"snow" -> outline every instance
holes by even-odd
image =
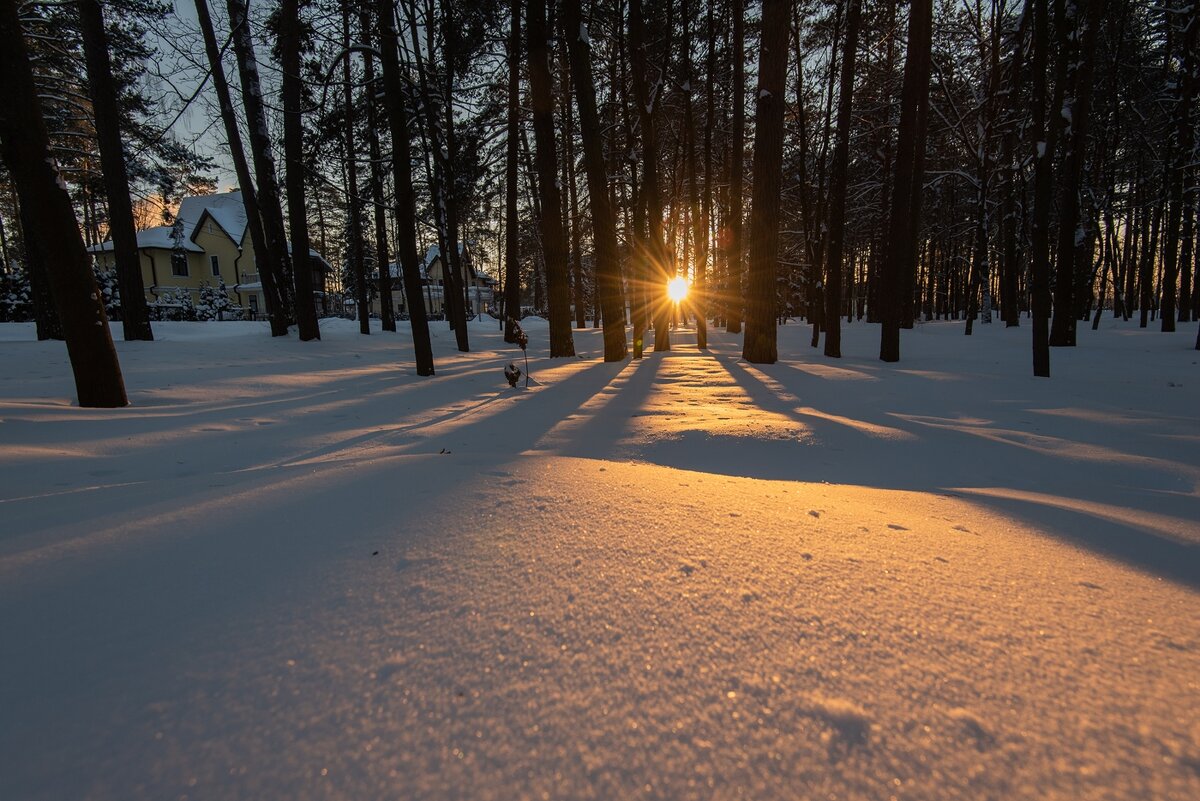
[[[471,324],[472,354],[458,354],[445,323],[432,324],[438,376],[416,378],[407,333],[358,336],[356,321],[323,320],[320,343],[270,337],[266,323],[155,323],[156,342],[117,342],[132,407],[106,411],[76,407],[63,344],[34,341],[33,325],[0,324],[0,770],[6,799],[319,798],[1189,799],[1200,797],[1200,473],[1196,323],[1169,335],[1106,320],[1098,333],[1081,328],[1078,348],[1054,348],[1050,380],[1030,376],[1029,329],[933,322],[904,333],[901,363],[879,363],[877,326],[843,325],[843,360],[808,348],[808,326],[783,326],[776,366],[741,362],[740,338],[710,329],[711,352],[697,352],[691,330],[674,331],[674,351],[605,365],[599,330],[573,331],[580,359],[547,359],[547,324],[529,318],[531,387],[508,388],[501,369],[520,356],[491,322]]]

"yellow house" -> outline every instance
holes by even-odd
[[[178,289],[187,289],[197,301],[203,283],[216,287],[222,280],[236,303],[249,314],[257,316],[266,312],[253,246],[247,234],[247,219],[240,190],[221,194],[183,198],[174,225],[150,228],[137,232],[139,259],[148,302],[152,305],[170,305],[170,299]],[[310,250],[314,290],[319,300],[323,298],[327,273],[332,267],[314,250]],[[111,270],[116,266],[111,240],[90,248],[102,270]]]

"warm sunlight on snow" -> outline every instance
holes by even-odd
[[[319,344],[269,336],[265,323],[156,323],[154,343],[117,342],[132,406],[109,411],[75,407],[63,343],[35,341],[33,326],[0,325],[0,766],[5,799],[388,798],[838,799],[1200,799],[1200,616],[1200,458],[1193,447],[1200,407],[1191,322],[1176,339],[1116,324],[1057,354],[1053,380],[1028,377],[1028,329],[981,326],[967,339],[958,323],[922,324],[906,333],[903,367],[878,361],[876,326],[848,326],[836,365],[808,346],[809,326],[781,325],[779,364],[746,364],[739,336],[713,329],[704,351],[687,324],[672,328],[672,350],[606,364],[599,328],[574,330],[577,359],[548,359],[546,321],[528,319],[530,388],[507,386],[502,367],[519,353],[491,320],[470,323],[472,353],[459,353],[445,322],[431,325],[438,375],[416,378],[409,337],[327,319]]]
[[[676,303],[680,303],[687,297],[689,290],[689,285],[687,279],[682,276],[676,276],[668,281],[667,288],[669,298]]]

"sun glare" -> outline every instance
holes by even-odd
[[[667,282],[667,290],[669,298],[675,303],[679,303],[687,297],[689,287],[687,279],[681,276],[676,276]]]

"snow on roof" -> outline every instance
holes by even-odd
[[[172,236],[172,226],[159,226],[137,231],[137,244],[139,249],[146,248],[154,248],[174,250],[175,242]],[[90,246],[87,250],[92,253],[111,252],[115,249],[112,241],[108,240],[101,244]],[[188,252],[203,253],[203,249],[190,240],[190,238],[185,238],[182,244],[183,249]]]
[[[207,196],[187,197],[183,198],[176,218],[184,220],[185,232],[190,238],[193,234],[195,228],[206,211],[236,244],[240,245],[246,229],[247,221],[244,204],[240,190]]]

